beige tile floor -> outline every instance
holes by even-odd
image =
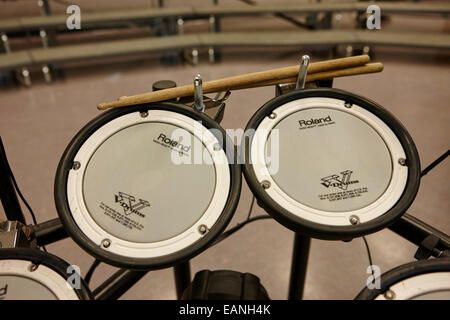
[[[280,50],[254,50],[244,51],[227,50],[221,63],[209,65],[204,58],[198,66],[183,65],[163,66],[152,55],[133,61],[118,61],[114,64],[86,66],[68,70],[65,80],[60,80],[48,85],[38,81],[30,88],[16,88],[0,89],[0,130],[11,165],[21,189],[36,213],[39,223],[57,216],[53,200],[53,180],[60,157],[70,140],[82,126],[99,113],[95,107],[97,103],[150,90],[152,82],[169,77],[181,84],[190,82],[194,74],[200,73],[205,80],[296,64],[300,53],[310,53],[315,60],[323,59],[313,52],[304,48],[296,52]],[[377,47],[375,59],[384,63],[386,69],[380,74],[335,80],[335,87],[354,92],[376,101],[392,112],[406,127],[416,143],[423,168],[450,147],[450,117],[449,108],[450,52],[439,53],[427,50],[396,50]],[[230,238],[194,258],[191,263],[193,273],[202,269],[229,269],[254,273],[260,277],[271,298],[285,300],[287,293],[293,233],[273,221],[263,220],[249,225]],[[368,259],[362,239],[356,239],[348,243],[313,240],[305,290],[305,299],[351,299],[364,287],[367,277]],[[449,192],[450,163],[448,159],[423,179],[416,199],[408,212],[445,232],[450,233],[450,205]],[[412,260],[416,247],[390,231],[384,230],[368,237],[374,261],[384,271]],[[270,87],[232,92],[222,124],[223,128],[243,128],[254,112],[274,95],[274,89]],[[123,299],[175,299],[172,269],[151,272],[123,296]],[[85,273],[94,260],[71,240],[67,239],[48,246],[49,251],[80,267]],[[240,203],[230,226],[234,225],[245,218],[251,201],[251,194],[244,182]],[[114,272],[115,268],[101,264],[92,281],[94,288]],[[402,22],[405,29],[413,23],[407,20]],[[262,209],[255,207],[254,215],[263,213]],[[428,21],[425,25],[433,31],[432,22]]]

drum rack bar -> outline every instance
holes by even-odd
[[[63,226],[59,218],[54,218],[56,219],[49,220],[39,224],[31,226],[33,232],[36,238],[38,246],[44,246],[58,241],[64,239],[68,237],[68,235]]]
[[[398,222],[388,228],[392,231],[411,242],[419,246],[420,246],[426,237],[432,235],[440,239],[436,247],[440,251],[450,250],[450,237],[446,234],[440,231],[420,220],[409,214],[405,213]]]

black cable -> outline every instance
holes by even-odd
[[[29,212],[33,221],[33,224],[37,226],[37,222],[36,217],[31,207],[23,195],[18,185],[16,180],[9,163],[5,153],[4,161],[5,159],[6,168],[10,177],[14,187],[17,193]],[[46,253],[47,251],[46,247],[45,246],[41,246]]]
[[[35,215],[33,211],[28,203],[24,197],[22,193],[19,188],[15,178],[8,161],[7,157],[5,157],[5,163],[12,182],[13,182],[14,187],[20,198],[23,202],[27,208],[32,218],[34,225],[38,224],[37,223]]]
[[[249,220],[252,212],[255,200],[255,196],[253,195],[250,208],[249,207],[248,217],[247,215],[247,220]]]
[[[423,177],[425,175],[435,167],[446,158],[450,155],[450,149],[449,149],[442,155],[425,168],[421,173],[421,177]]]
[[[219,237],[213,244],[213,245],[223,240],[232,234],[237,231],[241,228],[247,223],[249,222],[253,208],[255,200],[255,196],[253,195],[247,218],[245,221],[240,223],[236,226],[232,228],[225,232],[221,235]],[[230,231],[231,229],[231,233]]]
[[[373,268],[373,264],[370,249],[368,243],[365,237],[366,236],[362,236],[363,241],[364,241],[368,256],[370,268],[371,268],[371,271],[373,278],[372,282],[376,281],[375,280],[375,273]]]
[[[27,201],[25,199],[21,192],[13,175],[11,169],[10,169],[11,179],[16,190],[20,198],[23,202],[29,211],[33,221],[33,224],[36,225],[37,223],[35,215]]]
[[[238,224],[234,227],[221,234],[214,242],[212,245],[215,245],[220,242],[224,240],[239,230],[247,224],[254,221],[265,219],[272,219],[272,217],[268,215],[260,215],[251,218],[242,222]]]
[[[14,187],[20,198],[23,202],[27,208],[32,218],[34,226],[35,225],[37,225],[37,222],[36,217],[28,202],[27,202],[19,188],[15,178],[8,162],[7,158],[5,157],[7,168],[9,172],[11,180],[12,180]],[[41,246],[44,252],[47,252],[47,250],[45,246]]]
[[[101,262],[100,260],[96,259],[95,259],[91,266],[86,274],[85,279],[84,279],[87,285],[88,283],[88,286],[91,279],[94,272]]]

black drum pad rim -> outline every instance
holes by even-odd
[[[101,114],[89,122],[78,132],[69,144],[63,154],[58,166],[55,178],[54,196],[58,214],[66,231],[75,242],[89,254],[102,261],[115,266],[137,270],[149,270],[166,268],[187,260],[204,251],[226,227],[230,221],[236,209],[239,200],[241,187],[241,169],[236,160],[236,149],[223,128],[207,115],[177,103],[165,102],[144,104],[111,109]],[[150,110],[163,110],[178,113],[199,121],[208,129],[213,129],[220,131],[221,137],[216,137],[221,143],[229,164],[230,180],[230,188],[227,201],[220,217],[213,226],[202,238],[192,245],[184,249],[164,256],[148,258],[127,257],[113,253],[103,249],[97,244],[90,240],[80,229],[73,218],[68,204],[67,193],[67,181],[69,172],[73,165],[73,159],[85,141],[97,130],[109,122],[121,116],[135,112],[146,112]],[[215,134],[214,130],[210,131]]]
[[[245,132],[256,129],[264,118],[268,116],[277,108],[291,101],[311,97],[340,99],[346,102],[360,106],[373,114],[383,121],[394,133],[400,142],[406,154],[408,170],[408,179],[402,195],[392,208],[380,216],[368,222],[346,226],[331,226],[312,222],[294,215],[275,202],[265,191],[258,181],[256,177],[253,165],[249,161],[251,145],[253,136],[248,136],[246,141],[241,141],[241,153],[244,157],[243,162],[243,173],[248,185],[262,207],[277,221],[293,231],[315,238],[327,240],[349,240],[353,238],[376,232],[393,224],[403,215],[412,203],[418,191],[420,180],[420,162],[418,153],[412,138],[400,122],[393,115],[380,105],[368,99],[343,90],[332,88],[297,90],[277,97],[267,102],[255,113],[246,126]]]
[[[355,300],[372,300],[384,293],[391,287],[397,283],[412,277],[437,272],[450,272],[450,258],[443,257],[429,260],[425,260],[415,261],[401,265],[384,273],[380,277],[380,289],[370,289],[366,287],[355,297]]]
[[[0,251],[0,260],[16,260],[27,261],[34,264],[38,266],[43,265],[49,268],[54,271],[67,281],[71,275],[68,275],[67,271],[70,264],[58,257],[52,254],[45,252],[40,251],[39,249],[27,248],[2,248]],[[79,289],[73,288],[80,300],[87,300],[92,299],[92,295],[87,285],[80,275],[81,285]]]

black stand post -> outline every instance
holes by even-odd
[[[26,224],[24,216],[20,205],[17,196],[12,180],[10,169],[7,161],[6,154],[2,141],[0,136],[0,199],[4,209],[8,221],[17,221]]]
[[[299,233],[295,233],[294,244],[293,249],[290,279],[288,300],[297,300],[302,299],[307,269],[307,265],[308,261],[310,245],[310,238]]]
[[[180,300],[184,291],[189,285],[191,281],[191,280],[190,264],[188,260],[187,262],[183,262],[175,266],[174,265],[175,286],[176,284],[177,299]]]

